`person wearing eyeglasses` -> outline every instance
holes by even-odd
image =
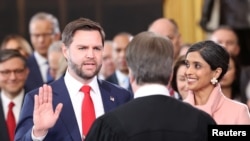
[[[13,141],[15,129],[15,124],[17,123],[22,105],[25,93],[24,85],[28,75],[29,71],[26,64],[26,59],[18,50],[10,49],[5,49],[0,51],[0,89],[1,87],[0,94],[0,137],[1,141]],[[10,102],[13,106],[12,110],[14,115],[13,125],[11,129],[7,121]]]
[[[41,86],[45,83],[52,82],[50,81],[54,79],[52,77],[49,73],[48,56],[48,49],[52,42],[56,41],[60,39],[60,31],[58,19],[53,15],[49,13],[43,12],[37,12],[31,19],[29,25],[29,29],[30,39],[32,46],[34,50],[33,54],[29,57],[27,63],[30,70],[30,72],[27,80],[25,85],[25,89],[32,90]]]

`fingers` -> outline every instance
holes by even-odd
[[[39,105],[39,102],[38,95],[35,95],[34,98],[34,110],[38,109]]]
[[[51,86],[50,86],[46,84],[45,84],[39,88],[38,98],[37,98],[38,100],[36,104],[42,105],[43,103],[47,103],[50,102],[51,104],[52,100],[52,90]],[[39,105],[35,105],[37,106]]]
[[[38,95],[39,105],[43,104],[43,93],[44,95],[43,87],[41,87],[40,86]]]
[[[48,103],[48,99],[49,91],[48,85],[44,84],[43,87],[43,98],[42,96],[43,100],[43,103]]]
[[[47,97],[48,95],[47,99],[48,103],[52,103],[52,89],[50,85],[47,85],[47,93],[48,91],[47,95],[48,93]]]
[[[57,118],[58,118],[60,114],[63,107],[63,105],[64,104],[60,103],[56,106],[55,112],[56,113],[54,113]]]

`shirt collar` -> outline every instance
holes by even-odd
[[[4,105],[8,107],[8,106],[11,101],[14,102],[14,103],[17,107],[18,105],[16,104],[21,104],[19,106],[21,106],[24,96],[24,89],[13,99],[12,100],[7,97],[4,93],[6,92],[2,91],[1,92],[1,97],[3,104]]]
[[[116,72],[118,80],[119,82],[119,80],[124,81],[129,78],[128,77],[128,76],[121,72],[122,71],[116,70]]]
[[[147,96],[156,95],[162,95],[169,96],[169,92],[166,86],[159,84],[146,84],[142,86],[135,92],[134,97],[135,98]]]
[[[83,84],[74,78],[68,71],[69,70],[67,70],[64,77],[65,82],[68,89],[70,93],[73,92],[71,93],[77,94],[83,85]],[[91,89],[94,93],[98,93],[99,89],[99,85],[97,80],[97,76],[93,77],[93,78],[90,83],[86,84],[88,85],[92,88]]]
[[[47,63],[47,59],[45,58],[36,51],[34,51],[34,55],[38,64],[41,65],[46,64]]]

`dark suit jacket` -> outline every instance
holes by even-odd
[[[2,104],[2,99],[0,99],[0,137],[1,141],[10,141],[8,134],[8,131],[5,118],[3,109]]]
[[[53,90],[53,107],[55,108],[58,103],[63,103],[63,108],[60,114],[59,118],[53,128],[50,129],[44,141],[81,141],[81,136],[73,108],[72,103],[70,99],[69,94],[64,81],[63,77],[59,78],[61,79],[55,81],[50,84]],[[128,91],[120,87],[118,87],[110,83],[103,80],[98,80],[98,82],[100,89],[104,106],[104,111],[107,112],[127,102],[133,98],[132,94]],[[16,130],[15,141],[31,141],[31,134],[33,123],[34,98],[34,95],[38,93],[38,89],[27,93],[24,101],[24,105],[22,110],[20,120]],[[109,98],[113,97],[115,100],[113,101]]]
[[[25,88],[26,91],[27,89],[27,92],[35,89],[36,88],[40,87],[41,86],[44,84],[41,73],[39,67],[39,66],[33,53],[27,60],[27,65],[30,70],[28,77],[26,81]]]
[[[119,85],[117,76],[115,72],[112,74],[112,75],[107,78],[106,77],[106,81],[110,82],[114,84]],[[129,87],[128,90],[133,93],[131,85],[129,83]]]
[[[3,109],[2,104],[2,100],[0,97],[0,140],[3,141],[10,141],[8,133],[8,131],[5,118]]]
[[[113,111],[106,114],[98,118],[94,123],[87,136],[85,141],[206,141],[208,134],[207,128],[209,124],[215,124],[215,121],[206,113],[202,111],[197,109],[186,103],[184,103],[171,97],[160,95],[156,95],[154,96],[148,96],[135,99],[121,106]]]

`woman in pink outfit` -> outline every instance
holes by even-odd
[[[229,55],[227,51],[221,46],[217,44],[212,41],[203,41],[192,45],[187,52],[186,57],[186,65],[187,69],[185,74],[187,79],[187,86],[189,90],[187,98],[184,101],[206,112],[212,116],[218,124],[250,124],[250,117],[248,107],[244,104],[228,98],[222,93],[220,84],[219,83],[222,78],[228,69],[229,61]]]

